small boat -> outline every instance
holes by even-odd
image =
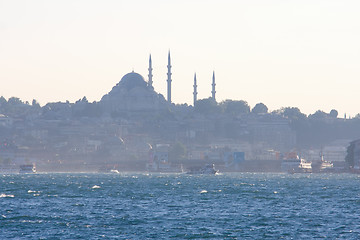
[[[312,163],[305,160],[306,159],[301,158],[298,156],[294,157],[296,158],[285,159],[282,161],[281,166],[282,171],[289,173],[311,173],[312,171],[312,167],[311,165]]]
[[[186,173],[189,174],[213,174],[215,175],[219,173],[219,170],[215,169],[215,165],[213,164],[208,164],[203,167],[198,168],[200,167],[191,168],[189,172]]]
[[[34,164],[22,164],[24,165],[20,165],[19,168],[20,168],[19,173],[36,173],[36,168]]]
[[[98,168],[98,173],[111,173],[118,174],[120,173],[119,170],[114,167],[106,166],[101,167],[99,170]]]
[[[320,160],[312,162],[312,172],[314,173],[329,172],[333,171],[333,163],[328,161],[324,160],[324,157],[322,153],[320,155]]]

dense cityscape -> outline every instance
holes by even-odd
[[[2,165],[36,164],[39,171],[96,171],[103,169],[115,168],[124,171],[134,170],[138,171],[147,170],[167,171],[176,166],[188,168],[197,165],[214,163],[224,171],[280,171],[281,161],[292,155],[303,157],[310,161],[315,161],[323,157],[332,162],[335,168],[341,169],[346,168],[345,160],[347,148],[352,140],[359,138],[360,120],[358,116],[352,118],[340,117],[334,108],[329,114],[320,110],[307,116],[295,107],[286,107],[270,112],[265,104],[259,103],[252,108],[243,100],[230,100],[216,102],[215,75],[213,72],[211,97],[204,99],[197,99],[196,73],[194,77],[194,105],[171,103],[171,61],[169,52],[168,61],[168,94],[166,99],[153,88],[151,55],[149,61],[149,72],[147,82],[140,74],[133,72],[127,73],[115,87],[98,102],[89,102],[85,96],[74,103],[66,102],[47,103],[42,108],[34,98],[31,104],[14,97],[7,99],[0,97],[0,116],[1,148],[0,155]]]
[[[359,106],[360,52],[360,1],[285,1],[281,0],[231,1],[87,1],[0,0],[0,225],[1,239],[280,239],[360,239],[360,110]]]

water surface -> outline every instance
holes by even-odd
[[[359,175],[343,174],[296,174],[292,175],[282,174],[249,174],[239,173],[210,176],[205,175],[124,173],[120,174],[26,174],[0,175],[0,230],[2,238],[45,239],[307,239],[360,239],[360,179]]]

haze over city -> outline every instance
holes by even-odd
[[[260,102],[266,104],[270,111],[289,106],[299,108],[303,113],[310,114],[320,109],[326,112],[336,109],[342,117],[344,113],[353,116],[360,112],[357,104],[360,73],[359,67],[360,41],[360,3],[356,1],[245,1],[140,1],[80,1],[0,1],[0,94],[6,98],[17,97],[25,101],[38,100],[42,106],[48,102],[67,101],[73,102],[85,96],[90,101],[98,101],[127,73],[133,70],[141,74],[147,79],[148,57],[152,54],[154,90],[166,96],[167,53],[170,49],[172,58],[173,102],[192,104],[193,76],[197,74],[199,98],[208,98],[211,94],[211,74],[215,70],[217,87],[217,102],[230,99],[247,101],[251,107]]]
[[[152,0],[51,0],[0,0],[0,239],[279,239],[360,239],[359,187],[360,183],[360,109],[359,103],[360,75],[360,1],[322,0]]]

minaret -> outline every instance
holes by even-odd
[[[212,95],[212,99],[215,101],[216,101],[215,94],[216,93],[215,88],[216,84],[215,83],[215,74],[213,70],[212,85],[212,92],[211,90]]]
[[[168,57],[168,62],[167,69],[168,67],[167,80],[167,100],[170,104],[171,102],[171,81],[172,83],[171,74],[172,76],[171,69],[171,65],[170,52],[169,50]]]
[[[193,99],[193,105],[195,108],[195,106],[197,99],[197,87],[196,72],[194,75],[194,83],[193,88],[194,86]]]
[[[152,83],[153,85],[152,76],[153,78],[152,72],[153,68],[152,67],[152,62],[151,55],[150,53],[149,61],[149,65],[148,72],[149,70],[148,79],[148,85],[152,90],[153,88]]]

